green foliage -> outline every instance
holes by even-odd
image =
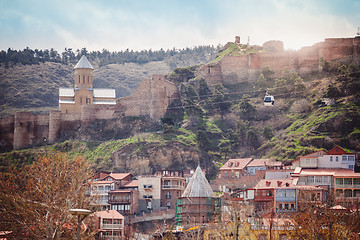
[[[339,98],[341,95],[341,93],[339,89],[333,84],[329,84],[325,94],[324,97],[335,99]]]
[[[204,100],[209,98],[211,94],[211,91],[205,79],[201,78],[199,81],[198,89],[198,93],[201,100]]]
[[[271,127],[267,126],[263,129],[263,130],[262,134],[265,138],[269,140],[274,136],[273,131],[273,129]]]
[[[210,100],[213,107],[213,109],[217,110],[221,114],[222,118],[224,114],[228,111],[231,106],[230,98],[222,84],[215,84],[214,87],[213,94],[211,100]]]
[[[167,79],[177,84],[184,82],[188,82],[191,79],[195,78],[195,67],[186,67],[184,68],[176,68],[171,74],[167,75]]]

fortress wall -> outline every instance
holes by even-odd
[[[8,117],[0,119],[0,151],[4,151],[13,148],[14,132],[14,115]]]
[[[14,129],[13,148],[18,149],[30,145],[38,144],[42,144],[46,140],[48,139],[49,131],[49,119],[47,114],[34,114],[31,112],[21,112],[15,113],[14,120]]]
[[[323,57],[326,61],[331,61],[335,60],[339,62],[348,64],[352,62],[356,64],[360,64],[360,36],[353,38],[329,38],[322,42],[303,48],[298,51],[281,51],[280,43],[274,49],[277,51],[269,52],[251,53],[251,54],[239,56],[225,56],[219,63],[203,65],[196,73],[196,77],[203,77],[211,86],[218,83],[231,84],[247,81],[255,81],[262,68],[267,66],[276,73],[272,77],[279,77],[283,69],[287,68],[300,74],[307,74],[316,71],[321,70],[320,59]]]
[[[207,64],[202,65],[196,73],[196,75],[198,78],[202,78],[206,79],[207,83],[210,85],[214,85],[217,83],[222,82],[222,75],[221,66],[219,62],[217,63]]]
[[[354,38],[326,38],[324,44],[324,56],[323,56],[326,61],[340,60],[340,62],[348,63],[352,61],[353,57],[353,50]]]
[[[287,52],[277,52],[275,53],[266,52],[262,53],[259,53],[259,68],[261,69],[265,67],[268,67],[276,73],[279,73],[286,68],[293,69],[291,70],[296,70],[298,66],[298,62],[295,54]]]
[[[248,79],[249,59],[249,55],[244,55],[240,56],[225,56],[221,61],[222,80],[223,84],[228,85],[235,84],[242,81],[246,81]]]
[[[320,70],[320,49],[321,45],[313,45],[315,46],[301,48],[297,53],[299,61],[298,64],[298,70],[299,74],[304,74]]]
[[[165,80],[164,76],[159,74],[155,74],[149,79],[144,79],[138,87],[131,96],[125,97],[120,100],[120,105],[124,107],[126,116],[148,116],[154,120],[159,120],[165,113],[167,108],[170,104],[172,102],[173,98],[177,96],[178,92],[176,85],[169,81]]]

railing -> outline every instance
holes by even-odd
[[[184,186],[178,185],[162,185],[162,189],[176,189],[183,190],[184,188]]]
[[[277,197],[276,195],[275,200],[276,198],[276,202],[295,202],[296,200],[296,198],[294,197]]]
[[[336,201],[360,201],[360,196],[358,197],[353,197],[339,196],[341,197],[336,197]]]
[[[255,196],[254,201],[270,201],[274,200],[274,197],[272,196]]]
[[[335,188],[360,188],[360,184],[341,184],[335,183]]]
[[[108,202],[110,204],[130,204],[130,199],[109,199]]]
[[[123,229],[123,225],[121,224],[102,224],[102,227],[101,228],[105,230],[110,230],[108,229],[116,230]]]

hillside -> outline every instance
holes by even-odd
[[[360,151],[360,77],[359,66],[330,62],[320,71],[301,76],[287,69],[283,70],[279,76],[274,77],[270,68],[264,68],[255,83],[229,86],[217,84],[210,87],[204,79],[194,77],[198,67],[177,68],[166,77],[178,85],[181,97],[172,103],[161,123],[153,122],[146,118],[140,117],[94,122],[89,126],[62,137],[63,141],[53,145],[30,150],[13,151],[1,155],[2,166],[14,163],[22,165],[17,159],[23,157],[29,161],[29,152],[60,151],[75,155],[80,154],[86,156],[97,170],[122,171],[130,171],[135,174],[147,174],[161,168],[177,169],[182,168],[194,168],[199,163],[207,169],[208,177],[214,178],[218,169],[228,158],[251,157],[276,159],[287,163],[302,155],[321,149],[330,149],[337,145],[353,150]],[[132,64],[119,65],[110,64],[98,69],[111,80],[113,69],[129,68]],[[275,104],[271,106],[264,106],[263,101],[265,89],[275,97]],[[52,71],[57,72],[54,66]]]
[[[112,88],[116,89],[116,95],[118,98],[130,95],[136,88],[144,78],[147,78],[156,73],[166,74],[172,71],[174,68],[205,63],[213,59],[217,52],[217,48],[206,46],[201,46],[190,49],[161,51],[123,52],[111,53],[105,50],[102,53],[98,52],[87,52],[85,48],[78,52],[78,56],[75,57],[75,53],[68,50],[60,55],[55,51],[51,52],[47,51],[48,55],[44,56],[44,51],[24,49],[24,51],[13,51],[9,50],[0,52],[0,88],[7,90],[0,93],[0,117],[18,111],[30,111],[41,112],[58,109],[58,91],[59,87],[73,87],[73,68],[81,54],[86,54],[90,60],[94,68],[94,87],[105,88]]]

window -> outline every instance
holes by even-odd
[[[81,80],[80,78],[81,78],[79,74],[78,78],[79,76],[78,80],[79,84]]]
[[[171,203],[170,202],[166,202],[167,208],[170,209],[171,207]]]
[[[86,98],[86,104],[90,104],[91,102],[90,98]]]
[[[80,97],[80,104],[82,104],[82,97]]]
[[[334,161],[333,160],[333,156],[330,156],[330,162]]]
[[[172,199],[171,198],[170,192],[167,192],[166,194],[166,198],[168,199]]]
[[[340,161],[339,160],[339,157],[337,155],[336,157],[336,162]]]
[[[291,203],[291,209],[294,210],[295,208],[295,204],[293,203]]]
[[[314,176],[307,176],[307,182],[310,183],[314,183]]]
[[[85,75],[83,75],[83,83],[85,83]]]
[[[322,183],[322,176],[316,176],[315,181],[316,179],[316,183]]]
[[[87,83],[89,83],[89,75],[87,78]]]

